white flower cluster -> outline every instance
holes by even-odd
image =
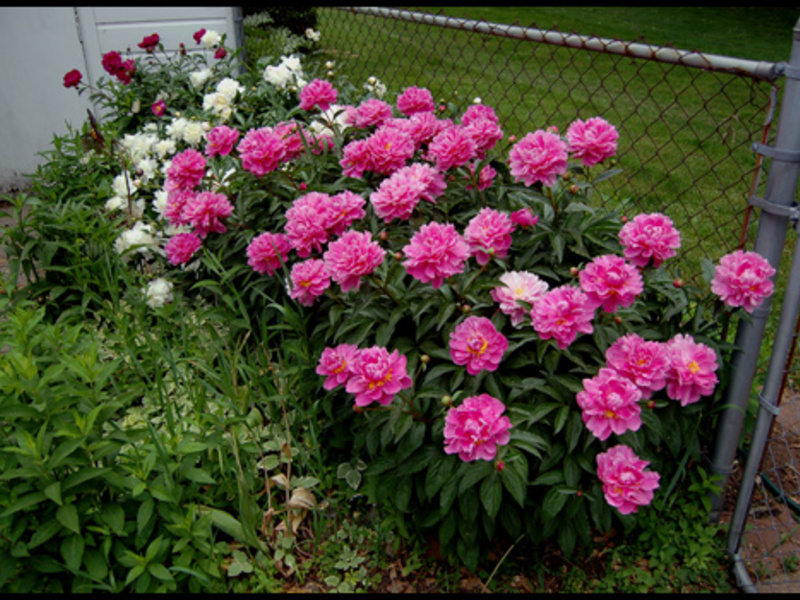
[[[200,70],[189,73],[189,78],[191,83],[194,88],[201,88],[205,83],[213,74],[211,68],[205,68]]]
[[[279,90],[290,89],[293,87],[297,89],[301,89],[308,83],[305,78],[299,58],[293,55],[291,56],[281,56],[281,62],[277,65],[271,65],[267,66],[264,72],[264,79],[269,83],[273,85]]]
[[[166,134],[176,142],[182,140],[191,146],[196,147],[205,140],[205,132],[211,128],[209,123],[189,120],[182,117],[172,118],[172,120],[166,128]]]
[[[158,308],[168,303],[172,302],[173,298],[172,290],[174,284],[163,278],[158,278],[151,281],[142,291],[145,296],[147,304],[152,308]]]
[[[363,86],[366,91],[370,93],[374,94],[376,98],[382,99],[386,96],[387,89],[384,83],[383,83],[375,77],[371,76]]]
[[[205,95],[203,101],[203,110],[211,111],[225,122],[231,116],[233,109],[233,103],[236,97],[237,93],[241,94],[245,91],[243,86],[234,79],[230,78],[224,78],[217,84],[215,92]]]
[[[137,221],[132,228],[122,232],[114,242],[114,249],[128,259],[132,253],[122,254],[135,247],[135,251],[146,257],[153,253],[155,253],[163,256],[165,253],[161,247],[161,242],[160,235],[154,232],[152,225],[141,221]]]
[[[305,32],[305,36],[310,40],[316,42],[320,41],[320,32],[315,30],[312,28],[307,28]]]

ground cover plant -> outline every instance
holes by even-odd
[[[700,527],[698,545],[682,548],[655,531],[670,511],[677,531],[691,531],[712,483],[701,468],[728,373],[730,327],[772,293],[772,269],[755,253],[736,252],[703,265],[703,285],[694,287],[671,272],[683,239],[667,214],[609,211],[597,200],[620,142],[616,126],[601,118],[576,119],[563,129],[537,129],[511,140],[493,108],[480,102],[440,107],[430,90],[414,86],[392,92],[377,79],[333,84],[325,78],[336,67],[313,49],[319,32],[304,32],[311,56],[265,56],[254,71],[238,72],[234,54],[215,32],[200,30],[193,41],[207,48],[208,67],[166,54],[156,34],[142,39],[145,57],[129,63],[111,52],[103,58],[110,78],[90,90],[75,71],[65,75],[64,86],[94,95],[107,117],[60,141],[33,179],[32,194],[13,201],[18,224],[3,234],[12,277],[5,285],[2,360],[3,494],[0,498],[1,585],[10,591],[274,591],[282,578],[318,576],[329,590],[351,591],[381,585],[386,553],[427,540],[429,551],[459,569],[481,573],[495,548],[514,549],[514,540],[557,546],[565,560],[586,556],[615,530],[657,548],[645,572],[631,571],[629,585],[674,589],[699,582],[693,572],[674,573],[665,565],[679,553],[689,568],[716,574],[719,556],[705,550],[719,531]],[[369,515],[366,526],[340,504],[348,501]],[[30,284],[17,291],[11,283],[23,271]],[[173,94],[167,81],[187,83]]]

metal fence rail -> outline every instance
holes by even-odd
[[[602,191],[617,198],[631,197],[639,211],[659,210],[669,215],[683,233],[683,253],[715,259],[743,244],[749,213],[747,202],[754,184],[756,157],[746,142],[765,139],[777,98],[775,82],[780,80],[781,64],[742,60],[664,47],[402,10],[366,7],[317,9],[325,49],[355,84],[375,75],[396,91],[410,84],[428,88],[439,98],[465,105],[477,96],[497,110],[507,137],[554,125],[562,131],[575,119],[603,116],[620,130],[618,163],[625,173],[608,181]],[[685,278],[697,280],[699,265],[699,258],[685,266]]]

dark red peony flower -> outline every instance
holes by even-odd
[[[138,47],[143,49],[147,52],[153,52],[158,44],[160,40],[160,36],[156,33],[144,37],[142,41],[138,45]]]
[[[80,71],[75,68],[64,75],[63,84],[66,88],[73,87],[77,88],[82,79],[82,75]]]

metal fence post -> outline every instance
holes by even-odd
[[[780,264],[790,213],[788,209],[793,204],[800,172],[800,19],[794,27],[790,62],[782,65],[786,81],[774,149],[758,146],[758,150],[773,160],[768,175],[764,199],[750,198],[752,203],[762,208],[754,246],[754,250],[764,257],[777,270]],[[761,346],[771,305],[771,299],[767,299],[762,306],[751,314],[751,320],[740,322],[736,337],[737,350],[732,358],[732,376],[725,400],[726,407],[720,418],[712,461],[712,472],[723,476],[721,493],[712,495],[710,520],[719,521],[728,477],[732,470],[746,412]]]

